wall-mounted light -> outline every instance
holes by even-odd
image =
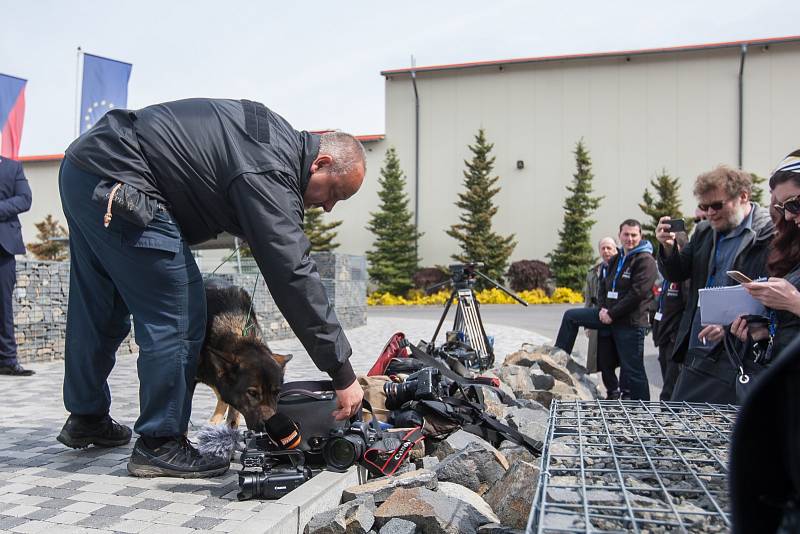
[[[520,170],[524,169],[524,161],[522,160],[517,160],[516,163],[516,167],[519,171]]]

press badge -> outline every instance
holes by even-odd
[[[656,312],[654,316],[654,320],[657,321],[658,321],[662,320],[663,314],[660,312]]]
[[[612,299],[617,299],[618,297],[618,292],[614,291],[609,291],[607,294],[607,298]]]

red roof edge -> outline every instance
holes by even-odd
[[[800,41],[800,35],[790,36],[714,43],[645,49],[577,54],[533,57],[447,64],[387,70],[381,71],[381,75],[386,76],[400,74],[405,74],[445,70],[463,69],[514,64],[566,60],[601,58],[624,56],[669,53],[673,52],[696,51],[708,49],[737,47],[745,44],[755,46],[786,42]]]
[[[20,162],[26,162],[49,161],[59,161],[64,158],[64,154],[54,154],[50,155],[43,155],[21,156],[19,159]]]

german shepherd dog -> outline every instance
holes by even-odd
[[[225,419],[233,428],[239,425],[239,414],[243,415],[248,428],[255,431],[264,431],[264,422],[276,413],[278,396],[283,380],[285,366],[292,356],[274,354],[262,339],[255,313],[251,308],[251,296],[242,288],[231,284],[221,278],[214,277],[205,281],[205,290],[207,302],[207,316],[206,337],[200,353],[196,381],[209,385],[217,397],[217,405],[210,420],[210,424],[219,424]]]

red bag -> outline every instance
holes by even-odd
[[[393,358],[404,358],[409,356],[408,342],[405,336],[401,331],[393,335],[387,343],[377,360],[370,370],[368,371],[367,376],[374,376],[385,375],[386,369]]]

